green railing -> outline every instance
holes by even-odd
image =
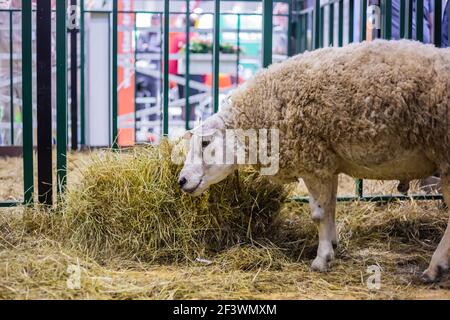
[[[350,0],[345,8],[343,0],[334,0],[326,2],[315,0],[312,8],[304,8],[303,1],[289,0],[262,0],[263,15],[261,65],[265,67],[271,64],[273,59],[272,45],[273,29],[273,10],[274,2],[285,2],[289,7],[288,18],[288,55],[333,45],[339,46],[355,41],[355,31],[359,31],[358,41],[379,37],[390,39],[392,35],[392,0],[365,0]],[[162,10],[150,12],[138,11],[118,11],[118,0],[111,0],[113,10],[85,10],[85,4],[83,0],[78,1],[81,11],[79,27],[80,35],[80,81],[81,85],[80,100],[80,145],[85,145],[86,81],[86,45],[85,41],[86,23],[85,14],[100,12],[109,15],[111,23],[110,33],[111,45],[111,89],[111,120],[111,138],[110,145],[115,149],[119,147],[117,142],[118,132],[118,79],[118,15],[122,13],[150,13],[159,15],[163,41],[162,59],[163,71],[161,75],[162,85],[162,134],[168,136],[171,125],[169,118],[169,32],[169,14],[184,14],[186,18],[185,32],[188,38],[191,31],[189,23],[189,0],[174,0],[187,2],[186,12],[171,12],[171,5],[174,1],[164,0]],[[22,64],[24,197],[23,201],[0,202],[0,208],[32,203],[34,191],[33,140],[33,111],[32,88],[33,84],[32,43],[32,19],[33,13],[31,0],[22,0],[22,10],[1,10],[10,12],[10,17],[15,12],[22,13]],[[68,100],[67,90],[68,86],[66,5],[65,1],[56,1],[56,77],[57,81],[56,96],[56,159],[57,195],[65,191],[67,173]],[[214,10],[210,14],[214,15],[213,50],[212,59],[213,65],[212,104],[214,112],[218,111],[219,103],[220,23],[221,15],[237,15],[237,41],[240,46],[241,17],[246,13],[221,13],[220,5],[224,0],[209,0],[214,2]],[[37,161],[39,202],[50,204],[54,198],[46,193],[53,195],[52,178],[49,174],[49,168],[52,164],[52,146],[47,143],[37,145],[38,153],[43,161]],[[414,199],[423,200],[441,199],[441,195],[414,195],[410,196],[394,195],[373,196],[363,194],[363,180],[356,180],[355,196],[338,197],[338,201],[382,201]],[[400,21],[400,36],[406,38],[413,38],[413,10],[412,1],[401,0]],[[186,91],[184,99],[186,108],[185,129],[190,128],[189,107],[191,103],[189,91],[190,58],[189,41],[187,41],[185,52],[185,85]],[[381,14],[381,27],[371,31],[370,36],[366,29],[367,13],[368,6],[379,6]],[[435,29],[433,41],[437,46],[441,46],[441,20],[442,6],[440,1],[436,1],[434,20]],[[416,0],[417,7],[416,24],[418,30],[414,36],[423,41],[423,0]],[[37,30],[37,41],[46,42],[52,41],[48,34],[43,34]],[[38,102],[38,114],[48,114],[48,107]],[[51,25],[51,21],[41,21],[37,19],[40,28]],[[42,131],[42,123],[38,123],[37,134],[48,134],[48,130]],[[293,197],[294,201],[308,202],[308,197]],[[359,30],[355,30],[355,20],[359,14]],[[37,70],[38,73],[48,74],[52,70]],[[356,1],[361,9],[356,13]],[[237,70],[238,75],[239,57],[238,51]],[[258,0],[246,0],[254,2]]]

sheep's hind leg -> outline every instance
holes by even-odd
[[[334,249],[333,247],[337,245],[338,240],[335,223],[336,196],[337,190],[338,178],[336,174],[328,179],[320,179],[313,176],[305,177],[303,179],[309,191],[311,212],[312,219],[317,223],[319,234],[319,243],[316,257],[311,266],[314,271],[327,271],[329,264],[334,258]]]
[[[423,280],[427,282],[433,282],[438,280],[441,274],[449,269],[450,251],[450,217],[449,222],[447,226],[446,230],[437,248],[433,255],[429,266],[424,272],[422,276]],[[450,176],[447,176],[441,178],[443,196],[446,203],[450,203]]]

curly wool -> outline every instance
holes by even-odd
[[[325,176],[337,173],[340,159],[345,158],[358,162],[363,156],[374,164],[378,164],[391,157],[399,150],[422,150],[438,167],[441,172],[450,173],[449,163],[450,155],[449,111],[450,81],[450,49],[442,49],[408,40],[394,41],[378,40],[353,44],[340,48],[326,48],[298,55],[260,71],[248,83],[231,94],[228,118],[227,125],[232,128],[250,129],[275,128],[280,129],[280,172],[277,178],[286,181],[295,180],[304,172]]]

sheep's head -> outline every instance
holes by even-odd
[[[178,182],[181,189],[185,192],[195,196],[202,194],[210,185],[217,183],[223,180],[236,169],[233,153],[234,145],[227,145],[225,136],[226,128],[223,120],[217,113],[204,121],[202,125],[190,131],[186,132],[184,138],[189,140],[189,147],[188,152],[184,166],[180,173]]]

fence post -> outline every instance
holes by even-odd
[[[32,62],[32,0],[22,0],[22,70],[22,107],[23,129],[23,155],[24,195],[24,203],[27,205],[33,203],[34,193],[34,176],[33,153],[33,113],[32,90],[32,77],[33,73]]]
[[[57,71],[56,69],[57,85],[56,99],[57,103],[57,174],[57,192],[62,193],[66,187],[67,165],[66,152],[67,154],[67,47],[66,32],[67,28],[66,23],[66,1],[58,1],[56,4],[56,21],[57,25],[56,32],[56,49],[57,47],[56,57]]]
[[[339,0],[338,5],[338,45],[339,47],[343,46],[343,23],[344,19],[343,12],[344,4],[343,0]]]
[[[367,0],[360,0],[360,40],[361,42],[366,40],[367,36],[366,37],[367,19]]]
[[[118,49],[118,0],[113,0],[112,21],[112,79],[111,84],[112,88],[111,92],[112,98],[112,147],[114,150],[118,149],[118,73],[118,56],[117,58]]]
[[[85,8],[85,3],[84,5],[85,0],[80,0],[80,143],[81,147],[84,147],[86,143],[85,140],[85,12],[84,14]]]
[[[52,170],[52,108],[51,104],[52,98],[52,87],[51,89],[52,77],[51,44],[51,0],[37,0],[36,27],[37,85],[37,107],[38,139],[38,197],[41,204],[52,205],[53,201]]]
[[[185,31],[186,35],[185,56],[185,113],[185,129],[190,131],[190,112],[191,114],[190,105],[190,1],[186,0],[186,20]]]
[[[320,0],[315,0],[314,2],[314,6],[313,11],[314,9],[313,20],[314,22],[313,27],[313,31],[314,35],[313,39],[313,45],[314,49],[316,49],[320,48],[320,44],[321,24],[321,13]]]
[[[424,1],[422,0],[416,0],[416,40],[423,42],[423,28],[424,10]]]
[[[349,43],[352,43],[354,40],[354,0],[349,0],[349,35],[348,33],[349,39]]]
[[[219,66],[220,60],[219,62],[220,54],[220,0],[214,0],[214,28],[213,33],[214,31],[213,40],[213,103],[214,113],[218,112],[219,108],[219,84],[220,70]]]
[[[442,2],[439,0],[435,0],[435,11],[433,17],[433,39],[435,46],[440,47],[441,47],[442,42],[441,41],[441,27],[442,7]]]
[[[13,92],[14,86],[14,72],[13,67],[14,69],[13,58],[13,53],[14,49],[13,44],[14,43],[13,38],[13,11],[9,11],[9,38],[10,42],[9,49],[9,59],[10,63],[9,67],[10,85],[10,124],[11,128],[10,137],[10,143],[12,147],[15,143],[14,142],[14,129],[15,119],[14,112],[15,114],[14,107],[14,90]]]
[[[170,7],[169,0],[164,0],[164,29],[163,27],[164,33],[164,38],[163,42],[164,46],[163,51],[163,73],[164,71],[163,78],[163,135],[167,136],[169,133],[169,69],[168,71],[169,65],[169,23]]]
[[[272,62],[272,48],[273,16],[273,0],[263,0],[263,28],[262,59],[262,63],[264,68],[268,67]]]
[[[71,65],[70,69],[71,73],[71,113],[71,149],[75,151],[78,149],[78,48],[77,39],[78,27],[76,22],[75,25],[70,30],[70,42],[71,40],[70,49],[71,49],[70,56]],[[77,4],[77,0],[71,0],[70,4],[73,8],[77,8]],[[73,14],[77,15],[77,9],[75,11]]]

